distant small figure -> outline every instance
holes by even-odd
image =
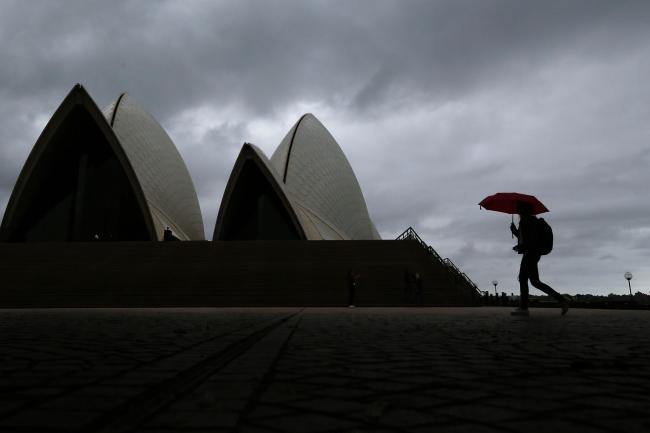
[[[355,307],[355,295],[357,288],[359,284],[360,275],[350,270],[348,272],[348,286],[349,296],[348,305],[351,309]]]
[[[174,241],[178,239],[173,235],[173,234],[172,230],[167,226],[164,230],[163,241]]]
[[[538,289],[557,300],[560,304],[561,310],[561,314],[565,315],[569,308],[569,304],[568,300],[549,286],[539,280],[538,263],[544,251],[540,252],[540,239],[542,235],[540,227],[542,223],[532,214],[532,209],[531,205],[525,202],[518,201],[516,207],[521,220],[518,228],[513,222],[509,227],[513,235],[518,238],[518,244],[512,249],[523,255],[521,263],[519,276],[520,288],[520,305],[511,315],[526,316],[529,314],[528,309],[528,297],[529,291],[528,284],[528,280]]]
[[[414,275],[415,289],[415,297],[417,302],[421,302],[423,284],[422,282],[422,278],[420,274],[421,273],[416,272]]]

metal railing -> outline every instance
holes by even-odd
[[[465,281],[479,296],[482,295],[482,291],[478,287],[467,275],[467,274],[461,271],[449,258],[445,258],[444,263],[457,274],[457,276]]]
[[[445,264],[443,260],[440,255],[436,252],[434,248],[430,246],[423,240],[420,237],[415,230],[411,227],[409,227],[401,234],[395,240],[414,240],[418,242],[423,248],[439,262],[444,265]]]
[[[417,233],[412,227],[409,227],[397,237],[396,240],[413,240],[417,242],[438,262],[449,270],[455,276],[460,279],[475,291],[476,295],[481,296],[482,293],[476,284],[463,272],[448,258],[442,259],[440,255],[436,252],[434,248],[428,245]]]

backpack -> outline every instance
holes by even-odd
[[[553,247],[553,234],[552,229],[548,223],[542,218],[537,219],[537,248],[540,255],[547,255],[552,251]]]

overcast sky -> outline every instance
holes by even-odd
[[[33,144],[58,105],[76,82],[82,83],[101,108],[126,91],[157,118],[179,148],[197,187],[207,235],[210,239],[224,187],[243,141],[255,143],[269,155],[303,112],[313,112],[337,139],[356,173],[372,216],[383,238],[394,238],[410,225],[444,257],[451,258],[484,290],[494,278],[500,281],[499,289],[516,293],[519,258],[512,250],[509,215],[479,210],[478,201],[498,191],[517,191],[536,195],[552,211],[544,216],[555,232],[555,250],[540,263],[541,278],[562,293],[627,293],[624,271],[633,272],[632,289],[650,292],[650,193],[650,1],[377,1],[49,1],[0,0],[0,213],[4,211],[15,180]]]

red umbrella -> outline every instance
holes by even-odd
[[[547,212],[549,211],[535,196],[511,192],[512,193],[497,193],[487,197],[480,202],[479,206],[486,209],[506,213],[513,214],[518,213],[516,207],[516,202],[524,202],[530,204],[532,208],[532,214],[535,215]]]

